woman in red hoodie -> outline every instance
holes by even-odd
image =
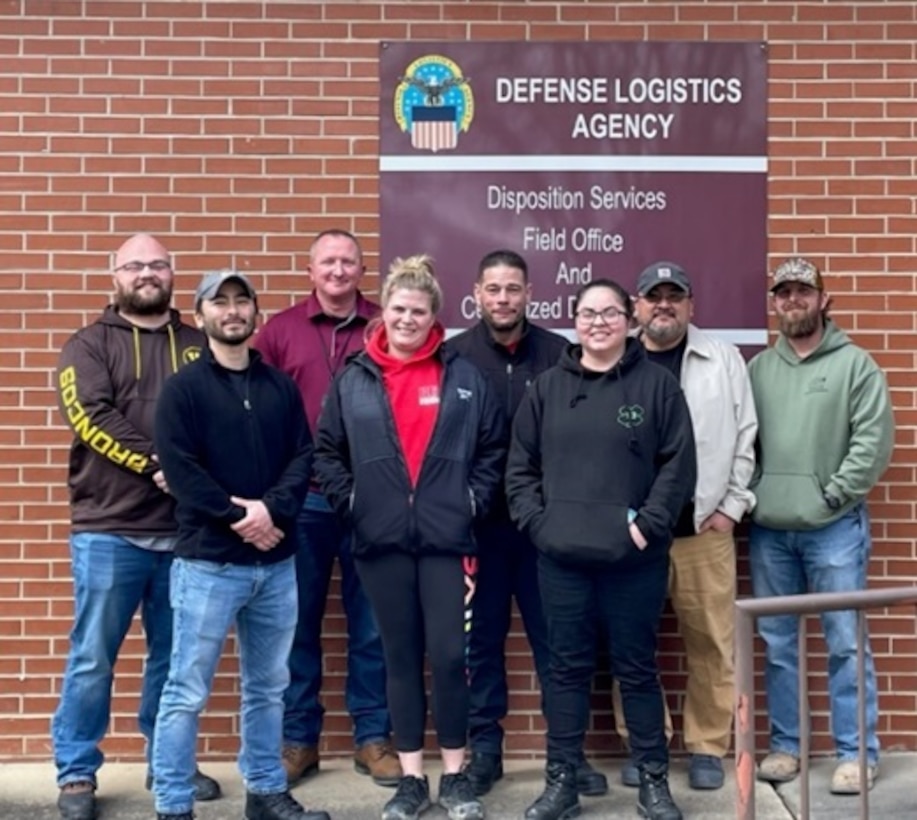
[[[352,527],[355,564],[381,630],[387,669],[387,693],[397,749],[404,773],[394,797],[383,807],[382,820],[413,820],[430,805],[429,785],[423,773],[423,743],[427,709],[423,660],[428,657],[432,674],[434,720],[443,763],[438,800],[452,820],[480,820],[485,812],[462,771],[468,716],[468,692],[465,672],[466,624],[470,617],[476,566],[473,524],[489,510],[502,477],[505,454],[502,411],[477,368],[444,345],[444,329],[436,319],[443,297],[427,255],[393,261],[382,291],[382,321],[371,333],[365,349],[351,361],[330,389],[318,427],[315,468],[320,484],[335,509]]]

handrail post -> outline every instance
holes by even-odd
[[[735,676],[736,696],[735,700],[736,808],[736,820],[755,820],[754,782],[756,765],[755,759],[754,658],[754,614],[736,605],[735,619]]]
[[[866,692],[865,687],[867,620],[864,610],[905,604],[917,607],[917,586],[880,589],[740,599],[735,602],[735,700],[736,820],[755,820],[755,778],[756,774],[754,708],[754,625],[757,618],[766,616],[819,614],[830,611],[857,610],[857,712],[859,737],[860,815],[863,820],[869,819],[868,756],[866,736]],[[810,742],[807,671],[806,620],[803,616],[799,624],[798,647],[799,660],[800,712],[801,819],[808,820],[809,804],[808,761]]]

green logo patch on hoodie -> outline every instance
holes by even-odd
[[[619,408],[617,416],[617,422],[626,428],[637,427],[643,423],[645,412],[642,406],[636,404],[632,405],[623,405]]]

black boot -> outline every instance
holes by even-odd
[[[545,789],[535,802],[527,809],[524,816],[525,820],[568,820],[581,814],[581,808],[578,797],[575,767],[561,763],[548,763],[546,770],[546,784]]]
[[[640,816],[652,820],[682,820],[682,814],[674,802],[669,789],[666,764],[656,763],[643,765],[639,767],[640,780],[637,809]]]
[[[592,797],[605,795],[608,791],[608,785],[606,776],[601,772],[596,769],[583,757],[579,762],[576,769],[576,779],[577,789],[580,796],[585,796]]]
[[[469,781],[476,796],[482,796],[488,793],[496,781],[500,780],[503,776],[502,757],[498,754],[473,751],[470,759],[466,764],[463,770]]]

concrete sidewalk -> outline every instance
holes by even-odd
[[[323,760],[321,771],[298,785],[293,793],[303,804],[329,811],[333,820],[375,820],[392,791],[375,786],[368,778],[355,774],[348,759]],[[60,820],[55,804],[54,769],[51,763],[0,764],[0,820]],[[99,771],[99,820],[152,820],[154,816],[152,796],[142,788],[146,769],[142,764],[110,764]],[[880,776],[869,798],[872,820],[915,820],[917,816],[917,754],[888,755],[882,759]],[[488,820],[520,820],[525,809],[541,790],[543,772],[540,760],[507,761],[505,778],[484,798]],[[687,820],[729,820],[735,817],[735,782],[730,760],[724,789],[713,792],[699,792],[688,789],[686,760],[678,757],[672,763],[671,784],[673,795]],[[244,790],[234,763],[204,761],[201,768],[221,781],[225,795],[220,800],[196,806],[198,820],[244,820]],[[854,820],[859,817],[859,798],[830,796],[827,792],[834,761],[815,760],[811,770],[810,820]],[[584,818],[638,818],[635,806],[636,791],[619,785],[620,760],[597,760],[595,764],[608,775],[611,789],[607,797],[582,799]],[[765,784],[756,784],[756,820],[799,820],[799,782],[783,785],[777,790]],[[445,820],[447,814],[437,806],[424,814],[423,820]],[[434,793],[439,774],[431,759],[429,773]]]

